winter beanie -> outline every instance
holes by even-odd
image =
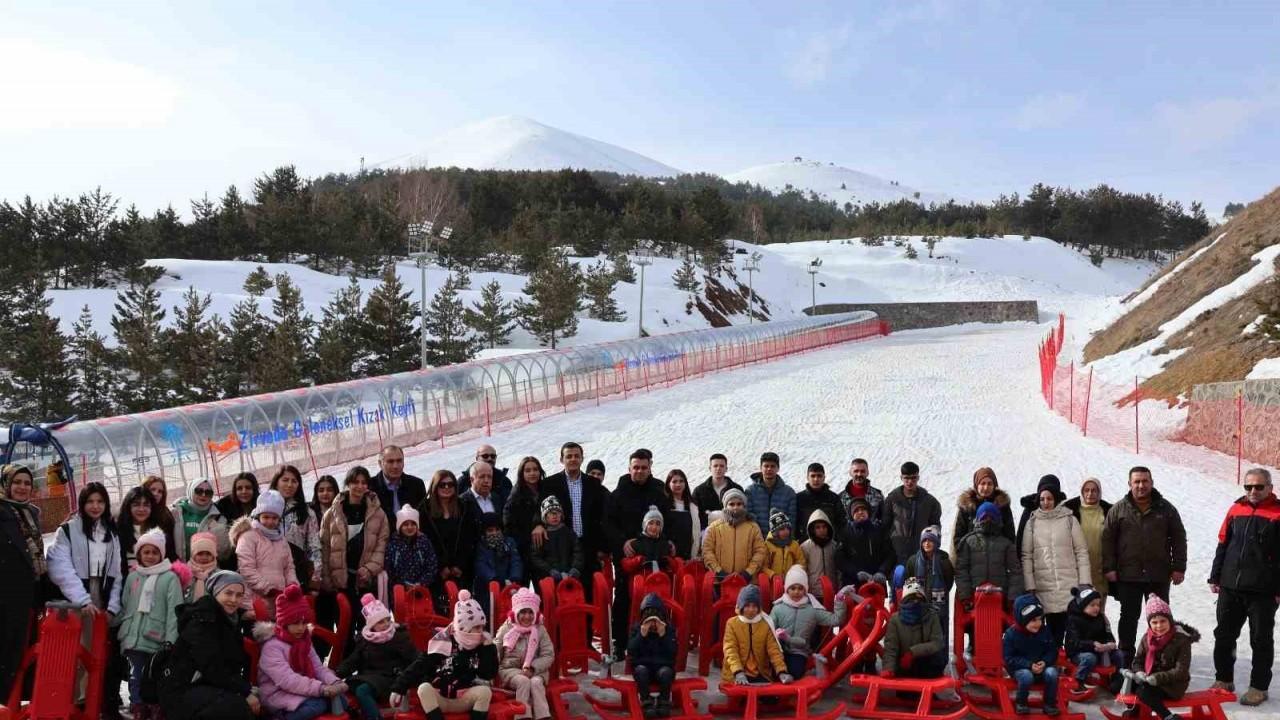
[[[908,579],[903,585],[902,600],[905,600],[913,596],[922,601],[927,599],[923,586],[919,579],[913,577]]]
[[[200,532],[195,534],[191,537],[189,556],[193,558],[199,553],[205,551],[209,552],[216,557],[217,553],[217,541],[216,536],[208,532]]]
[[[408,504],[404,504],[396,514],[396,531],[398,532],[401,526],[406,522],[412,522],[420,525],[420,516],[418,511]]]
[[[167,538],[164,532],[158,528],[154,528],[145,532],[136,540],[135,547],[135,555],[143,545],[148,545],[155,547],[163,556],[166,550]]]
[[[851,519],[855,510],[862,507],[870,516],[871,510],[871,504],[864,498],[855,498],[850,503],[848,512]]]
[[[735,606],[736,612],[740,613],[746,604],[753,603],[762,609],[761,596],[759,588],[753,584],[748,584],[740,589]]]
[[[997,488],[999,487],[997,477],[993,469],[985,466],[977,469],[973,476],[973,487],[976,491],[979,482],[984,478],[990,478]]]
[[[1090,586],[1080,586],[1071,588],[1071,593],[1077,600],[1078,607],[1082,610],[1088,606],[1092,601],[1101,599],[1101,593]]]
[[[721,499],[724,506],[727,507],[732,500],[736,499],[746,504],[746,496],[744,492],[736,488],[729,488],[723,495]]]
[[[940,534],[941,532],[939,527],[931,525],[925,528],[920,535],[920,542],[922,545],[925,540],[933,540],[936,550],[940,543]]]
[[[550,495],[544,499],[541,505],[541,517],[543,522],[546,523],[549,515],[552,513],[560,513],[563,521],[564,514],[562,507],[555,495]]]
[[[381,602],[372,594],[367,593],[362,596],[361,601],[362,606],[361,612],[365,620],[365,627],[372,628],[385,619],[390,619],[392,615],[385,605]]]
[[[1037,597],[1034,594],[1028,593],[1018,597],[1014,602],[1014,620],[1020,627],[1025,628],[1028,623],[1033,619],[1044,615],[1044,609]]]
[[[770,532],[771,535],[783,529],[792,529],[792,524],[788,515],[784,512],[778,509],[773,509],[770,514],[769,520]]]
[[[643,599],[640,610],[640,618],[642,622],[649,617],[657,617],[665,620],[666,608],[661,596],[656,593],[648,593]]]
[[[1152,594],[1143,608],[1145,613],[1148,623],[1153,616],[1163,616],[1172,622],[1173,618],[1171,609],[1169,604],[1157,595]]]
[[[296,584],[290,584],[285,588],[284,592],[276,597],[276,624],[280,627],[285,627],[293,623],[309,622],[311,618],[311,609],[300,587]]]
[[[995,503],[988,501],[982,503],[978,508],[976,515],[976,519],[978,523],[987,522],[999,522],[1001,518],[1000,510]]]
[[[233,571],[227,570],[218,570],[208,576],[205,582],[206,593],[211,596],[215,597],[222,590],[232,585],[238,584],[243,588],[247,588],[247,583],[241,575]]]
[[[587,474],[597,470],[603,473],[607,472],[603,462],[597,459],[593,459],[587,463],[585,470]]]
[[[483,630],[486,624],[486,616],[479,602],[474,600],[470,591],[464,589],[459,592],[458,600],[454,608],[452,625],[456,630],[465,631]]]
[[[777,465],[780,465],[779,455],[776,452],[769,451],[762,453],[760,459],[760,464],[763,464],[767,462],[771,462]]]
[[[1066,499],[1061,489],[1061,482],[1057,476],[1049,474],[1042,477],[1037,486],[1036,494],[1037,496],[1042,492],[1049,489],[1054,495],[1059,503]]]
[[[651,505],[643,518],[641,529],[642,534],[646,531],[650,522],[656,521],[659,526],[659,532],[661,533],[664,527],[664,519],[661,511],[656,506]]]
[[[800,565],[792,565],[785,575],[785,579],[783,587],[784,591],[795,585],[800,585],[804,587],[807,593],[809,587],[808,574],[804,567]]]
[[[278,491],[274,490],[267,490],[260,495],[258,499],[255,507],[250,513],[250,517],[256,519],[263,514],[273,514],[277,516],[282,516],[285,508],[285,501]]]

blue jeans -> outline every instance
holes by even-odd
[[[367,683],[360,683],[355,690],[355,695],[362,714],[365,720],[380,720],[381,716],[381,711],[375,693],[373,686]]]
[[[143,671],[146,665],[151,658],[153,654],[137,650],[125,650],[124,654],[130,666],[130,672],[128,680],[128,684],[130,699],[130,704],[143,704],[140,687]]]
[[[1100,664],[1102,657],[1101,653],[1091,652],[1081,652],[1074,656],[1073,661],[1077,666],[1077,670],[1075,676],[1076,680],[1082,682],[1087,679],[1091,672]],[[1123,662],[1118,650],[1107,653],[1110,658],[1110,665],[1117,668],[1121,667]]]
[[[1053,666],[1046,666],[1042,673],[1037,675],[1029,669],[1020,669],[1014,672],[1014,676],[1017,686],[1015,701],[1020,704],[1027,704],[1029,691],[1033,683],[1040,682],[1044,683],[1043,697],[1045,706],[1056,706],[1059,674],[1057,667]]]
[[[294,710],[283,715],[284,720],[311,720],[325,714],[329,713],[332,701],[326,698],[307,698]],[[333,699],[337,701],[346,712],[346,702],[344,696],[337,696]]]

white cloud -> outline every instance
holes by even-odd
[[[1155,108],[1154,120],[1158,127],[1174,142],[1184,149],[1192,151],[1210,149],[1227,143],[1246,131],[1261,116],[1280,108],[1280,94],[1253,98],[1224,97],[1183,102],[1161,102]]]
[[[1079,116],[1085,107],[1084,95],[1078,93],[1058,92],[1037,95],[1030,98],[1017,110],[1010,123],[1013,127],[1020,130],[1031,130],[1063,127]]]
[[[833,30],[812,34],[794,53],[787,64],[787,73],[795,83],[801,86],[812,86],[822,82],[827,78],[840,53],[845,50],[850,38],[850,26],[846,24]]]
[[[15,131],[66,129],[150,129],[164,126],[176,110],[182,91],[175,81],[150,69],[105,57],[94,56],[77,50],[15,38],[0,38],[0,96],[6,100],[0,110],[0,131]]]

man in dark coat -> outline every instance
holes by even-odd
[[[1252,668],[1248,691],[1239,698],[1240,705],[1257,706],[1267,699],[1274,658],[1274,634],[1277,600],[1280,596],[1280,503],[1273,490],[1270,472],[1262,468],[1252,468],[1244,476],[1245,495],[1233,503],[1220,529],[1218,543],[1209,579],[1212,591],[1218,594],[1214,654],[1216,678],[1215,687],[1234,690],[1235,649],[1239,634],[1246,620],[1249,624],[1249,637],[1252,650]]]
[[[471,477],[471,486],[459,496],[459,500],[462,504],[470,506],[471,514],[477,521],[488,513],[494,513],[501,517],[509,497],[494,487],[494,472],[492,467],[483,461],[477,461],[470,466],[467,471]],[[476,532],[481,532],[478,524]]]
[[[881,524],[871,516],[869,503],[863,498],[856,498],[850,503],[848,522],[840,536],[837,555],[841,585],[859,585],[874,578],[876,582],[884,583],[887,575],[896,563],[891,545]]]
[[[673,506],[662,482],[651,476],[652,456],[648,450],[638,449],[629,457],[629,473],[618,480],[618,485],[609,497],[606,525],[607,537],[615,565],[615,578],[627,578],[622,566],[623,560],[636,554],[633,544],[642,527],[644,518],[650,507],[655,506],[661,511],[668,511]],[[626,646],[630,605],[630,589],[627,583],[619,582],[615,584],[612,617],[613,636],[620,650]]]
[[[583,472],[584,449],[578,443],[568,442],[561,447],[560,454],[563,470],[547,477],[543,482],[543,490],[547,495],[556,497],[564,515],[564,524],[570,527],[581,544],[584,561],[583,583],[589,599],[592,592],[592,577],[610,551],[606,530],[606,520],[610,493],[599,481]],[[532,541],[536,548],[546,539],[546,532],[540,521],[533,530]]]
[[[1148,467],[1136,466],[1129,471],[1129,493],[1108,511],[1103,530],[1102,544],[1103,570],[1113,596],[1120,602],[1121,608],[1117,634],[1126,660],[1132,658],[1142,605],[1153,593],[1168,602],[1170,584],[1182,584],[1187,564],[1186,532],[1177,509],[1154,489],[1152,476]]]
[[[920,470],[916,463],[908,461],[901,466],[901,486],[893,490],[886,497],[882,508],[881,523],[888,534],[897,562],[904,562],[918,551],[921,534],[925,528],[932,526],[941,527],[941,504],[919,484]]]
[[[486,463],[492,467],[494,471],[493,486],[494,492],[505,498],[509,498],[514,488],[513,484],[508,475],[508,468],[498,468],[497,463],[497,453],[495,448],[488,444],[482,444],[477,449],[473,460]],[[458,475],[459,493],[465,492],[472,484],[469,468]]]
[[[379,460],[379,473],[372,478],[372,489],[378,497],[381,507],[387,515],[391,527],[395,527],[395,514],[405,503],[416,508],[426,497],[426,486],[421,478],[404,473],[404,452],[399,446],[387,445],[382,450]]]
[[[797,532],[796,540],[801,543],[808,539],[807,528],[810,517],[815,510],[822,510],[832,524],[832,537],[838,537],[843,529],[846,513],[839,497],[825,482],[825,469],[821,463],[814,462],[808,466],[806,487],[797,494],[797,521],[795,525]]]
[[[693,490],[693,499],[698,508],[700,527],[705,528],[709,525],[708,516],[710,512],[723,510],[722,500],[724,493],[731,489],[745,490],[726,474],[727,466],[727,457],[720,453],[710,455],[710,476]]]
[[[850,505],[854,499],[863,498],[868,502],[872,518],[878,521],[881,519],[881,511],[884,500],[884,495],[882,491],[872,485],[869,476],[869,464],[864,458],[856,458],[851,461],[848,473],[850,478],[845,487],[839,494],[839,498],[844,508],[841,517],[847,517]]]

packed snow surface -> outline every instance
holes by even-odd
[[[889,203],[905,199],[927,206],[934,203],[943,204],[954,198],[945,194],[921,191],[869,174],[837,165],[815,161],[797,160],[755,166],[723,176],[730,182],[746,182],[779,192],[791,189],[799,190],[806,196],[812,191],[824,199],[833,201],[842,209],[847,202],[857,206],[873,203]]]
[[[485,170],[519,170],[552,171],[566,168],[608,172],[649,177],[672,177],[682,174],[680,170],[625,148],[562,130],[519,116],[499,116],[456,128],[434,139],[422,151],[403,163],[405,167],[455,167]]]
[[[1280,379],[1280,357],[1260,360],[1246,377],[1247,380],[1270,379]]]

